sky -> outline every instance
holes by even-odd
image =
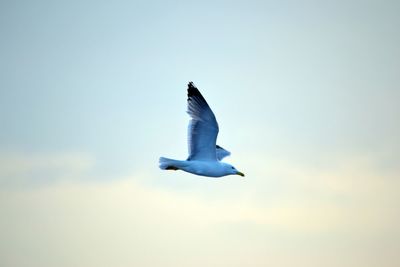
[[[400,2],[387,0],[287,1],[12,1],[2,0],[0,4],[0,214],[0,265],[17,267],[200,266],[393,267],[398,266],[400,245],[400,142],[400,87]],[[158,157],[163,156],[179,159],[187,158],[186,130],[189,118],[186,112],[186,90],[188,81],[193,81],[203,94],[216,115],[220,128],[217,143],[233,153],[226,160],[247,176],[229,176],[219,179],[201,177],[182,172],[158,170]]]

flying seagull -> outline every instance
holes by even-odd
[[[187,103],[188,107],[187,112],[191,118],[188,128],[188,145],[189,157],[185,160],[177,160],[161,157],[159,160],[159,167],[163,170],[182,170],[193,174],[210,177],[220,177],[228,175],[237,175],[244,176],[244,174],[231,165],[220,161],[225,157],[230,155],[230,152],[215,144],[216,143],[219,127],[214,114],[204,98],[192,82],[189,82],[187,91],[188,95]]]

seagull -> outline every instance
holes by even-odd
[[[188,128],[188,149],[189,155],[187,160],[176,160],[163,157],[159,158],[159,167],[163,170],[180,170],[197,175],[209,177],[220,177],[230,175],[236,175],[245,176],[242,172],[238,171],[235,167],[227,163],[220,161],[231,154],[231,153],[215,143],[219,131],[219,127],[214,114],[199,90],[194,86],[193,82],[189,82],[187,92],[187,112],[191,118]]]

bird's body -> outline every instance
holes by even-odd
[[[191,81],[188,85],[188,113],[192,118],[189,124],[188,131],[188,144],[189,156],[187,160],[177,160],[161,157],[159,161],[159,167],[164,170],[182,170],[193,174],[210,177],[220,177],[235,174],[242,176],[244,176],[244,174],[238,171],[231,165],[220,161],[231,153],[216,144],[219,127],[214,114],[204,98]]]
[[[160,168],[168,170],[182,170],[194,174],[202,176],[215,177],[220,177],[231,174],[238,174],[236,170],[231,168],[233,167],[228,164],[223,162],[217,161],[187,160],[175,160],[161,157],[160,160]]]

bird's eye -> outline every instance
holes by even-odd
[[[233,169],[234,169],[234,167],[230,167]]]

